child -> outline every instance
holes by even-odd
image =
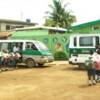
[[[85,65],[87,70],[88,80],[88,84],[91,85],[93,84],[94,86],[96,84],[95,77],[95,61],[93,55],[92,57],[93,53],[94,52],[90,51],[90,57],[85,61]]]
[[[97,50],[96,61],[96,73],[97,77],[96,81],[99,82],[100,82],[100,49]]]

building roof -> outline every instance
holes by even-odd
[[[30,27],[27,27],[14,29],[17,31],[29,30],[34,29],[40,29],[53,30],[62,31],[66,32],[68,30],[64,28],[54,27],[41,26],[34,26]]]
[[[15,20],[5,19],[0,19],[0,23],[8,23],[17,24],[30,25],[36,25],[37,23],[26,22],[22,21]]]
[[[11,33],[5,32],[0,32],[0,38],[5,38],[11,36]]]
[[[88,26],[92,26],[95,25],[100,24],[100,20],[96,20],[94,21],[93,21],[81,24],[73,26],[72,25],[72,29],[76,29],[83,28]]]

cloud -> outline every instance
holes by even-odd
[[[45,14],[46,11],[50,10],[48,6],[48,5],[52,3],[52,0],[0,0],[0,18],[13,19],[19,20],[23,19],[21,20],[27,20],[25,19],[29,18],[34,22],[40,23],[40,24],[44,22],[44,18]],[[69,7],[68,8],[72,10],[74,13],[72,14],[76,15],[77,19],[77,21],[81,23],[84,22],[92,20],[99,19],[100,17],[99,10],[100,12],[100,1],[98,0],[64,0],[64,4],[65,3],[69,2],[71,4],[67,6]]]

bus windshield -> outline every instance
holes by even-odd
[[[37,48],[39,48],[39,50],[48,50],[48,49],[43,43],[39,42],[35,42]]]

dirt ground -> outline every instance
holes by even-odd
[[[97,83],[97,85],[91,86],[87,86],[87,78],[86,71],[80,70],[78,70],[77,66],[67,65],[69,64],[64,64],[52,65],[53,64],[40,68],[42,67],[36,68],[30,68],[32,69],[26,68],[21,68],[16,70],[3,72],[0,73],[0,100],[100,100],[100,83]]]

